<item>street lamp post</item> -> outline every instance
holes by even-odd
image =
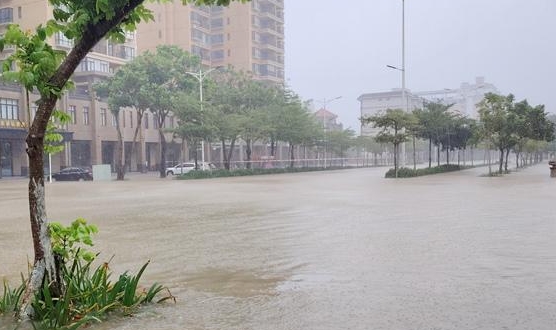
[[[317,100],[317,101],[322,103],[323,105],[323,110],[324,110],[322,114],[323,120],[322,118],[323,128],[323,150],[324,148],[323,157],[323,167],[326,168],[326,125],[325,121],[326,111],[326,106],[327,104],[339,99],[343,97],[342,96],[338,96],[336,97],[331,99],[327,99],[325,98],[321,100]]]
[[[405,64],[405,0],[402,0],[402,42],[402,63],[401,68],[396,67],[391,65],[387,65],[388,68],[395,69],[401,72],[402,93],[401,91],[402,102],[402,106],[406,112],[409,112],[409,103],[406,96],[406,88],[405,75],[406,71]],[[405,165],[405,143],[402,143],[402,156],[401,163],[402,167],[406,166]]]
[[[203,111],[203,81],[209,73],[219,68],[213,68],[203,72],[202,70],[202,66],[201,65],[198,72],[185,72],[185,73],[190,75],[197,79],[199,83],[199,92],[200,108],[201,114]],[[205,158],[204,137],[201,141],[201,156],[202,168],[204,171],[205,162]]]

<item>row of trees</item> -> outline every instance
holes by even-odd
[[[187,142],[190,149],[196,150],[202,141],[209,141],[221,145],[224,157],[223,161],[225,169],[230,169],[233,152],[240,139],[245,143],[245,159],[248,169],[251,165],[253,144],[258,141],[270,145],[270,156],[275,156],[277,141],[288,143],[291,167],[294,163],[295,148],[300,146],[309,147],[317,146],[326,140],[330,151],[342,155],[352,144],[354,132],[350,130],[329,132],[325,138],[321,123],[307,110],[307,106],[292,92],[277,85],[254,80],[248,73],[235,71],[230,68],[215,70],[208,76],[206,72],[202,79],[190,73],[201,65],[198,57],[190,54],[174,46],[160,46],[154,53],[146,52],[116,72],[112,78],[96,86],[96,93],[106,100],[115,118],[119,118],[119,112],[126,107],[136,109],[138,120],[131,148],[136,149],[137,139],[142,133],[142,121],[146,112],[150,112],[157,121],[161,147],[160,177],[165,177],[166,133],[171,133]],[[116,122],[119,140],[117,154],[116,167],[118,179],[123,179],[125,170],[121,124]],[[165,124],[170,115],[177,119],[177,127],[173,129],[166,128]],[[198,86],[202,83],[202,91]],[[199,93],[203,93],[202,101]]]
[[[478,104],[479,120],[471,119],[449,109],[453,106],[434,102],[426,103],[422,109],[417,109],[410,113],[399,109],[389,109],[382,113],[361,118],[362,124],[371,124],[380,129],[375,139],[377,142],[388,143],[394,145],[394,165],[396,173],[398,169],[397,155],[400,144],[413,140],[413,152],[415,152],[415,142],[417,138],[428,140],[429,158],[429,167],[432,167],[432,145],[436,146],[438,165],[440,165],[440,150],[445,151],[448,165],[450,151],[471,149],[482,143],[487,150],[495,149],[500,151],[499,172],[508,171],[508,160],[510,152],[514,152],[516,156],[516,167],[523,166],[527,161],[523,154],[531,154],[540,149],[555,138],[555,125],[546,112],[543,105],[532,106],[525,100],[516,103],[512,94],[506,96],[488,93],[482,102]],[[414,155],[414,168],[416,167]]]

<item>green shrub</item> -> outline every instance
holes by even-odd
[[[223,170],[223,169],[208,171],[193,171],[177,176],[177,179],[181,180],[202,179],[210,178],[231,177],[241,176],[264,175],[271,174],[294,173],[302,172],[323,171],[327,170],[350,169],[355,167],[344,166],[346,167],[330,167],[326,168],[318,167],[299,167],[289,168],[291,167],[283,168],[261,168],[245,169]]]
[[[52,223],[50,227],[53,249],[61,261],[61,271],[65,290],[61,297],[52,296],[53,290],[48,283],[44,283],[42,289],[34,298],[32,304],[34,311],[33,324],[35,329],[75,329],[93,322],[99,322],[108,312],[121,311],[125,315],[131,315],[140,304],[153,302],[158,294],[167,289],[161,285],[156,283],[146,290],[139,290],[139,281],[149,262],[145,263],[135,276],[126,272],[121,274],[116,282],[112,282],[108,261],[95,268],[91,267],[97,255],[84,249],[83,245],[93,246],[91,235],[98,231],[94,225],[87,225],[86,221],[80,218],[74,221],[70,226],[66,227],[58,223]],[[15,290],[10,288],[8,284],[4,282],[4,291],[0,299],[0,314],[18,310],[19,300],[25,289],[26,281],[22,279],[23,284]],[[168,295],[158,300],[160,302],[170,299],[175,299],[168,291]]]
[[[470,168],[470,166],[465,166],[455,165],[449,164],[451,165],[444,165],[428,168],[424,168],[414,169],[403,167],[398,169],[398,178],[404,178],[421,176],[428,175],[457,171],[464,169]],[[395,178],[395,169],[391,169],[385,173],[385,178]]]

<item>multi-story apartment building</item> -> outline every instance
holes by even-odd
[[[106,40],[99,42],[78,67],[73,77],[76,88],[62,96],[56,108],[64,110],[70,115],[71,121],[63,130],[65,148],[63,152],[52,157],[54,170],[68,166],[90,166],[94,164],[114,164],[117,136],[114,117],[108,109],[107,104],[95,97],[93,90],[94,83],[106,78],[136,55],[136,39],[134,33],[129,33],[124,44],[115,44]],[[25,151],[25,139],[27,128],[37,109],[35,102],[40,98],[38,94],[30,92],[28,105],[25,89],[18,85],[0,83],[0,176],[8,176],[27,175],[28,161]],[[4,33],[9,24],[18,24],[24,29],[32,29],[51,18],[52,8],[47,0],[0,0],[0,35]],[[134,169],[145,164],[153,166],[158,160],[157,148],[158,136],[153,117],[147,114],[139,151],[134,156],[130,154],[130,146],[136,122],[136,113],[131,109],[124,109],[119,114],[125,140],[128,161]],[[73,43],[62,34],[55,34],[49,42],[58,49],[67,50],[71,49]],[[0,55],[0,60],[5,58],[13,52],[13,48],[6,48]]]
[[[148,5],[154,14],[154,21],[141,24],[138,30],[138,51],[155,50],[158,45],[176,45],[201,57],[203,65],[212,67],[231,66],[236,69],[253,72],[254,78],[271,82],[284,83],[284,0],[254,0],[247,4],[235,2],[228,7],[206,7],[184,6],[178,1],[163,4],[153,3]]]
[[[247,4],[233,2],[229,8],[184,6],[178,1],[165,4],[149,4],[154,14],[154,22],[140,25],[137,33],[128,33],[125,44],[116,44],[106,40],[99,42],[78,67],[73,77],[76,87],[61,98],[57,107],[67,112],[72,119],[64,130],[65,148],[63,152],[52,157],[53,170],[68,166],[90,166],[96,164],[114,164],[117,141],[116,121],[105,102],[96,97],[93,88],[95,83],[112,75],[115,71],[142,51],[155,49],[157,45],[168,44],[177,45],[201,57],[203,65],[215,67],[232,65],[234,68],[252,72],[257,79],[278,83],[284,82],[284,27],[283,0],[255,0]],[[25,139],[27,128],[33,117],[39,95],[30,92],[30,101],[28,105],[25,91],[20,86],[0,83],[0,176],[27,175],[28,161],[25,152]],[[124,109],[118,114],[123,130],[127,162],[130,170],[138,170],[145,167],[152,168],[159,164],[159,140],[155,117],[146,112],[137,150],[131,155],[131,143],[137,123],[137,113],[132,109]],[[0,36],[8,25],[14,23],[31,30],[52,17],[52,8],[47,0],[0,0]],[[70,50],[73,42],[61,34],[56,34],[49,42],[59,49]],[[166,158],[172,162],[182,158],[180,145],[171,141]],[[0,55],[0,61],[14,50],[7,48]],[[173,118],[169,118],[164,126],[171,127],[174,123]]]

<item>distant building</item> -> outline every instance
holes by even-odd
[[[337,120],[338,116],[335,114],[323,108],[322,108],[317,111],[313,114],[318,122],[321,123],[323,128],[328,131],[339,131],[343,130],[343,124],[337,122]]]
[[[402,96],[402,89],[392,89],[391,91],[362,94],[358,99],[361,104],[360,111],[362,119],[369,116],[375,115],[388,109],[405,109],[409,111],[412,111],[423,106],[423,100],[416,95],[412,94],[410,90],[406,89],[405,94],[406,101],[404,103]],[[361,125],[361,135],[370,136],[374,136],[378,133],[379,129],[371,126],[373,125]]]
[[[484,77],[477,77],[474,83],[463,82],[458,89],[445,89],[441,90],[417,92],[416,95],[428,101],[439,102],[445,104],[454,104],[450,109],[454,112],[473,118],[478,118],[477,108],[477,104],[482,101],[486,93],[500,93],[494,85],[486,82]]]
[[[484,77],[477,77],[474,84],[466,83],[462,83],[458,89],[447,89],[417,92],[413,93],[409,90],[406,90],[405,94],[407,101],[403,102],[401,89],[393,89],[387,92],[366,93],[361,95],[358,99],[361,105],[360,109],[361,117],[364,117],[377,114],[388,109],[405,108],[409,111],[423,107],[424,103],[428,101],[439,102],[445,104],[454,104],[449,110],[473,118],[477,118],[477,104],[480,103],[486,93],[499,93],[498,89],[491,83],[486,83]],[[370,136],[375,136],[379,130],[371,125],[361,125],[361,135]]]

